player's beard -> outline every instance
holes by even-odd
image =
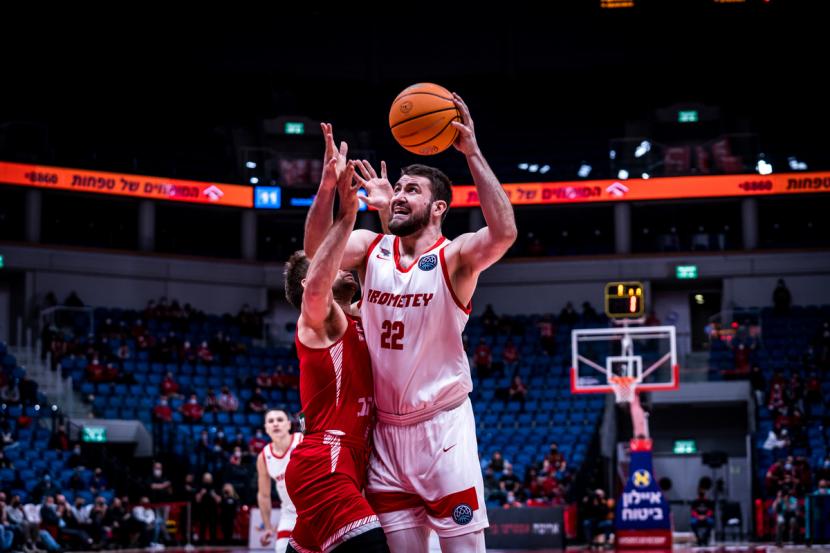
[[[413,213],[408,219],[399,222],[392,219],[389,223],[389,229],[391,233],[397,236],[408,236],[426,227],[429,223],[432,204],[431,202],[424,210],[422,214],[418,215]]]
[[[335,281],[332,288],[332,293],[335,301],[342,302],[350,302],[357,292],[358,286],[356,282],[343,278],[338,277]]]

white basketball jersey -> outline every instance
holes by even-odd
[[[269,443],[263,448],[262,453],[269,476],[275,481],[277,490],[281,503],[281,512],[287,512],[296,515],[296,511],[294,505],[287,492],[285,480],[285,474],[293,449],[302,442],[303,436],[302,432],[296,432],[292,434],[292,439],[289,446],[282,456],[276,454],[272,448],[274,443]]]
[[[442,237],[408,267],[401,267],[399,259],[399,237],[384,235],[377,238],[369,247],[360,304],[363,326],[373,366],[375,401],[379,419],[390,424],[410,424],[430,418],[433,414],[463,402],[472,389],[469,362],[462,343],[462,332],[468,320],[470,309],[460,303],[452,289],[443,252],[450,241]]]

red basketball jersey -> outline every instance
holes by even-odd
[[[327,348],[310,348],[300,342],[299,335],[295,337],[297,352],[300,363],[300,395],[305,434],[309,437],[326,433],[343,437],[342,443],[367,446],[374,417],[374,393],[371,362],[360,319],[347,315],[348,325],[345,334],[334,344]]]

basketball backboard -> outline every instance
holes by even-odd
[[[625,326],[624,327],[593,329],[576,329],[572,331],[571,393],[606,393],[614,391],[613,381],[617,381],[621,377],[632,380],[638,391],[665,391],[677,389],[679,382],[679,367],[677,362],[675,326]]]

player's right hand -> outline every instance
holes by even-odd
[[[367,194],[358,194],[358,198],[370,207],[382,212],[389,209],[393,193],[393,189],[387,177],[387,170],[385,162],[381,160],[381,174],[379,177],[372,165],[366,160],[356,160],[356,167],[360,173],[357,177],[358,181],[365,190]]]
[[[272,530],[266,530],[260,537],[260,543],[262,546],[266,546],[270,543],[272,538],[274,535],[274,531]]]

